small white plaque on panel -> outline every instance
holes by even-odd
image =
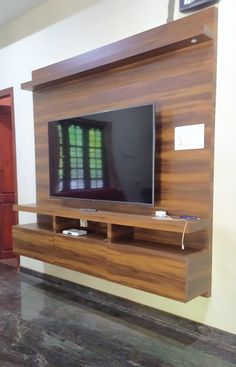
[[[177,127],[175,128],[174,147],[175,150],[184,150],[199,149],[203,149],[204,147],[204,129],[205,125],[203,124],[196,124],[194,125],[183,126]]]

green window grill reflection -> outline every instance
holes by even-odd
[[[104,187],[104,164],[103,159],[104,155],[103,138],[103,130],[99,127],[93,127],[89,124],[83,124],[79,125],[72,125],[68,126],[58,125],[58,134],[60,145],[58,175],[60,181],[65,177],[66,185],[61,184],[61,189],[68,187],[71,189],[98,188]],[[67,152],[63,152],[63,147],[67,146],[68,155]],[[62,129],[67,129],[66,133],[62,133]]]

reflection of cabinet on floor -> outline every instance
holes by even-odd
[[[91,275],[99,277],[131,287],[139,289],[185,302],[199,295],[207,294],[210,289],[211,267],[211,255],[209,249],[188,247],[182,252],[180,244],[185,221],[158,220],[149,216],[100,211],[94,212],[83,212],[78,209],[30,205],[20,205],[15,208],[20,211],[25,211],[37,213],[38,217],[37,223],[13,226],[14,250],[17,254],[40,260]],[[186,230],[186,242],[188,237],[201,232],[208,226],[207,221],[199,220],[195,221],[189,221]],[[80,219],[87,220],[87,235],[76,237],[61,234],[64,228],[80,228]],[[168,232],[172,243],[159,243],[159,236],[165,234],[164,238],[168,238]]]

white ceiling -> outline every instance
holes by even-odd
[[[25,13],[31,9],[34,8],[42,3],[46,1],[47,0],[0,0],[0,26],[2,26],[17,17]]]

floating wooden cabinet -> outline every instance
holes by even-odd
[[[35,128],[37,204],[15,206],[16,210],[37,213],[37,224],[16,226],[13,231],[15,253],[27,256],[159,295],[186,302],[200,295],[209,296],[211,291],[211,261],[213,183],[215,86],[217,24],[217,9],[212,7],[203,11],[78,56],[32,72],[32,81],[22,84],[22,88],[33,91]],[[151,103],[155,106],[156,143],[155,156],[154,201],[153,206],[98,200],[82,200],[78,198],[50,197],[48,123],[77,116],[91,115],[100,111],[126,108]],[[175,127],[204,123],[204,148],[174,151]],[[180,220],[159,220],[152,217],[154,211],[164,209],[173,216],[186,215],[199,217],[204,219],[188,221]],[[62,230],[70,228],[80,228],[80,220],[87,220],[87,234],[76,238],[63,235]],[[83,211],[79,208],[94,208],[95,212]],[[184,236],[184,251],[181,243]]]
[[[53,264],[129,286],[185,302],[197,296],[202,295],[210,291],[211,256],[209,250],[192,248],[181,249],[181,239],[186,222],[182,220],[159,220],[150,216],[125,214],[99,211],[86,214],[78,209],[67,210],[63,207],[47,207],[32,205],[30,206],[15,206],[19,210],[32,211],[38,213],[38,223],[17,226],[13,228],[14,249],[17,254],[35,258]],[[87,234],[77,237],[62,234],[64,228],[80,228],[80,219],[87,219]],[[208,222],[203,220],[188,221],[186,237],[190,234],[200,232],[208,227]],[[176,244],[162,244],[158,243],[161,231],[172,232],[176,238]],[[152,236],[143,240],[140,231],[139,225],[152,231]],[[160,234],[154,240],[154,233]]]

